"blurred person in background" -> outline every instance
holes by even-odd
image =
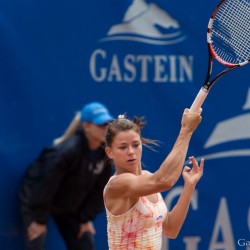
[[[98,102],[92,102],[85,105],[75,116],[63,136],[55,140],[52,146],[44,148],[37,158],[30,163],[24,175],[19,193],[21,212],[24,227],[25,243],[26,249],[31,250],[38,250],[45,249],[45,243],[48,219],[52,217],[61,235],[68,250],[91,250],[95,249],[94,239],[95,231],[93,220],[100,211],[104,208],[103,199],[103,190],[112,173],[112,164],[107,158],[104,149],[105,130],[107,125],[113,118],[106,106]]]

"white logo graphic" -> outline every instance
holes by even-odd
[[[102,42],[117,40],[125,40],[134,41],[151,44],[158,45],[169,45],[179,43],[183,41],[186,37],[182,33],[178,21],[176,20],[165,11],[153,3],[148,4],[143,0],[133,0],[131,5],[128,8],[124,15],[122,22],[118,24],[111,26],[107,34],[106,38],[101,39],[101,43]]]
[[[250,139],[250,113],[240,115],[223,121],[218,123],[210,136],[204,146],[204,148],[208,148],[222,143],[232,142],[233,141]],[[229,151],[219,152],[211,154],[196,158],[199,159],[205,156],[205,159],[212,159],[230,157],[237,157],[250,156],[250,148],[248,149],[231,150]],[[243,110],[250,110],[250,88],[249,88],[246,101],[243,107]]]

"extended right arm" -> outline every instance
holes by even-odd
[[[163,184],[164,189],[173,187],[172,186],[176,183],[180,176],[182,172],[184,162],[187,154],[189,143],[191,139],[193,133],[197,127],[201,120],[201,116],[200,115],[201,111],[196,113],[193,113],[187,109],[185,109],[183,114],[182,121],[182,125],[179,134],[175,143],[171,151],[161,165],[159,169],[155,172],[155,176],[159,182]]]
[[[189,109],[185,109],[182,117],[181,128],[179,134],[173,147],[171,151],[165,159],[157,171],[153,174],[149,174],[135,175],[128,173],[119,175],[110,182],[108,186],[109,190],[112,190],[112,196],[117,197],[115,196],[121,197],[121,193],[123,198],[130,197],[137,197],[144,196],[159,192],[162,192],[169,189],[176,183],[180,176],[182,171],[183,166],[186,156],[189,144],[191,138],[193,133],[199,124],[201,120],[201,111],[193,113]]]

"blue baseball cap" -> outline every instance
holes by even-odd
[[[112,119],[113,121],[113,116],[111,115],[106,107],[106,106],[101,103],[97,102],[93,102],[84,106],[81,111],[81,122],[89,122],[93,123],[97,125],[101,125],[110,122]]]

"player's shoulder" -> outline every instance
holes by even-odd
[[[148,174],[152,175],[152,173],[150,171],[146,170],[142,170],[142,174]]]

